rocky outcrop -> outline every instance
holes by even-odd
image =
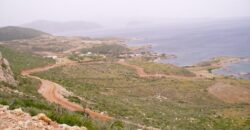
[[[36,116],[31,117],[28,113],[23,112],[21,109],[9,110],[8,111],[8,106],[1,106],[0,104],[0,130],[88,130],[84,127],[73,126],[69,126],[65,124],[59,124],[55,122],[54,122],[50,119],[44,114],[39,114]]]
[[[14,76],[9,64],[9,63],[4,57],[3,59],[2,55],[0,51],[0,82],[5,82],[11,85],[17,86],[15,85],[17,85],[17,81],[14,79]]]

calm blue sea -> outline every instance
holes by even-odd
[[[181,66],[186,66],[195,64],[195,63],[210,59],[211,58],[219,56],[231,56],[250,57],[250,19],[234,20],[218,21],[203,23],[189,24],[169,25],[139,26],[133,27],[130,26],[118,29],[105,30],[100,30],[91,32],[79,33],[79,35],[84,35],[98,37],[105,37],[109,36],[114,37],[122,37],[136,39],[128,42],[129,45],[142,45],[149,44],[153,46],[152,50],[163,53],[170,54],[175,54],[178,58],[162,61],[166,63],[172,63]],[[238,72],[244,71],[250,73],[249,67],[250,68],[249,64],[238,64],[236,68]]]
[[[229,56],[250,57],[250,26],[242,25],[236,25],[234,26],[213,27],[195,28],[191,28],[177,29],[172,31],[162,28],[157,31],[152,31],[152,33],[146,33],[137,37],[139,40],[129,42],[130,45],[150,44],[154,45],[153,46],[152,50],[163,53],[172,54],[176,54],[178,58],[161,61],[167,63],[172,63],[181,66],[189,66],[199,62],[207,60],[214,57],[221,56]],[[232,75],[244,78],[249,80],[250,69],[250,65],[249,61],[247,62],[242,62],[235,64],[228,65],[225,70],[225,68],[213,71],[218,74],[228,75]]]
[[[245,79],[250,79],[250,64],[249,60],[248,62],[243,62],[245,61],[235,64],[229,64],[224,67],[213,71],[213,73],[229,76],[233,76],[238,77]]]

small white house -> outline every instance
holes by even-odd
[[[92,55],[92,52],[88,52],[85,54],[89,55]]]
[[[92,52],[88,52],[84,54],[80,54],[79,56],[91,56],[92,54]]]
[[[57,59],[59,57],[55,55],[53,56],[45,56],[48,58]]]

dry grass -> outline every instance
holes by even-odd
[[[183,80],[171,78],[140,78],[134,71],[134,70],[124,66],[110,63],[110,64],[86,64],[56,68],[47,72],[36,74],[39,76],[56,82],[63,85],[69,90],[82,97],[94,103],[95,104],[82,103],[83,106],[88,107],[94,110],[107,112],[110,115],[125,120],[129,120],[138,123],[165,129],[206,129],[241,129],[249,127],[249,125],[241,125],[246,124],[250,115],[249,111],[240,111],[242,110],[250,108],[249,104],[227,104],[208,93],[207,89],[217,81],[215,80],[203,79]],[[240,119],[230,116],[222,115],[223,112],[230,108],[244,116]],[[243,81],[240,81],[232,79],[225,80],[225,82],[231,80],[244,85]],[[249,85],[250,83],[245,83],[245,85]]]

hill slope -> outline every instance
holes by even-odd
[[[0,28],[0,41],[16,40],[23,39],[27,39],[37,37],[43,35],[50,35],[41,31],[36,30],[28,28],[19,27],[13,26],[8,26],[6,27]]]
[[[42,20],[40,21],[36,21],[22,25],[24,27],[28,27],[40,30],[51,33],[58,33],[71,32],[78,31],[89,30],[98,28],[102,27],[98,24],[90,22],[78,21],[61,22],[57,22],[47,21]]]

